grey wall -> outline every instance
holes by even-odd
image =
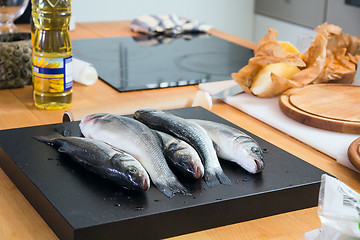
[[[138,16],[146,14],[162,14],[173,13],[185,17],[198,20],[211,25],[220,30],[243,38],[248,40],[252,40],[253,33],[254,11],[254,0],[179,0],[177,1],[171,0],[105,0],[101,1],[87,0],[72,0],[72,13],[76,22],[114,21],[119,20],[130,20]]]

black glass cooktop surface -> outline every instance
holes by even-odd
[[[189,38],[180,37],[180,38],[153,39],[145,37],[119,37],[73,40],[73,57],[92,63],[97,70],[100,78],[101,79],[119,91],[128,91],[189,85],[207,82],[231,79],[231,73],[236,72],[241,68],[247,64],[249,59],[254,55],[252,50],[216,37],[208,35],[200,35]]]

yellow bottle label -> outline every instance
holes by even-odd
[[[33,56],[33,81],[34,89],[41,92],[55,93],[66,92],[72,88],[72,57],[62,58],[45,58],[41,57]]]

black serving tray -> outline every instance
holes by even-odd
[[[54,148],[31,138],[38,135],[46,135],[57,132],[75,136],[81,136],[77,121],[57,124],[0,131],[0,163],[2,168],[60,239],[90,240],[95,239],[159,239],[244,221],[315,206],[317,206],[321,175],[325,173],[321,170],[256,136],[250,133],[264,150],[265,168],[263,173],[251,175],[235,164],[221,160],[221,165],[233,183],[230,187],[222,185],[209,189],[203,180],[182,179],[183,183],[194,193],[190,196],[178,195],[171,199],[162,194],[152,185],[150,189],[143,193],[133,193],[122,190],[117,186],[84,170],[71,161],[69,157],[58,152]],[[197,118],[221,122],[237,128],[243,129],[202,108],[201,107],[168,110],[174,114],[186,118]]]

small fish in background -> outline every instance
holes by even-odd
[[[154,130],[154,132],[158,135],[162,142],[164,154],[166,158],[168,163],[179,172],[184,175],[197,179],[202,178],[204,174],[204,167],[198,154],[194,148],[184,141],[181,140],[163,132]]]
[[[150,179],[146,171],[143,167],[134,157],[127,153],[113,148],[109,145],[100,141],[79,137],[64,137],[59,135],[57,136],[35,136],[34,139],[48,144],[56,148],[60,152],[68,155],[78,164],[90,171],[102,177],[112,181],[126,189],[140,191],[146,191],[150,186]]]
[[[214,146],[218,156],[219,157],[225,160],[231,161],[236,163],[242,167],[249,172],[254,174],[260,172],[264,169],[264,164],[262,152],[261,148],[255,140],[246,134],[239,130],[224,124],[214,122],[206,120],[192,119],[190,120],[202,126],[205,130],[214,143]]]
[[[182,185],[168,166],[160,145],[158,137],[154,134],[152,130],[142,123],[131,118],[127,117],[109,114],[102,114],[90,114],[83,117],[79,125],[82,133],[85,137],[99,140],[107,143],[115,147],[123,150],[129,153],[137,159],[143,165],[157,189],[171,199],[177,193],[190,194],[188,190]]]
[[[152,110],[140,109],[133,114],[134,118],[142,122],[151,128],[157,130],[170,134],[189,143],[198,153],[204,165],[204,179],[208,187],[213,187],[220,184],[231,185],[231,180],[226,175],[221,167],[212,142],[203,128],[197,124],[169,113],[158,110]]]

